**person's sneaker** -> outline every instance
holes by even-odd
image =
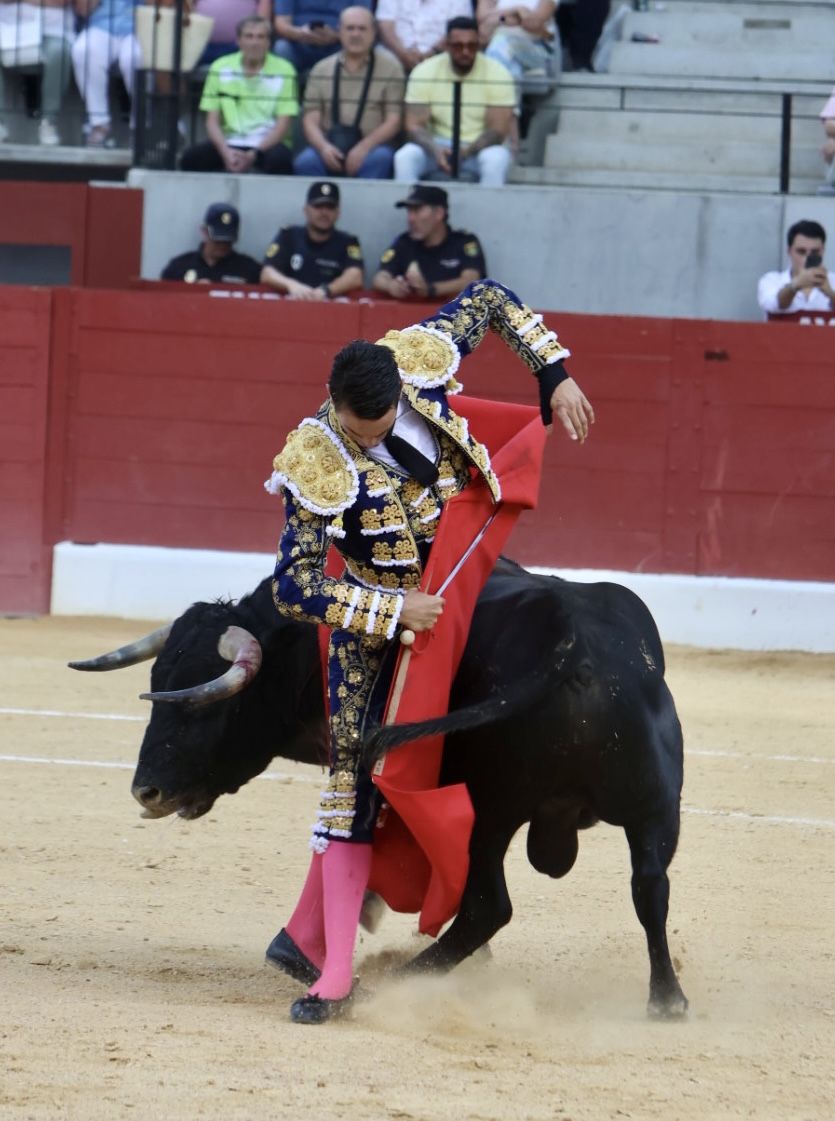
[[[52,121],[47,118],[40,119],[38,130],[38,137],[40,145],[49,146],[56,146],[60,144],[60,138],[56,128]]]
[[[108,125],[88,126],[85,137],[85,146],[89,148],[100,149],[107,149],[115,147],[115,142],[113,138]]]
[[[8,139],[9,131],[5,124],[0,120],[0,143],[4,143]]]

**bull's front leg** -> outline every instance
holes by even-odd
[[[440,938],[403,967],[405,972],[431,971],[448,972],[488,942],[512,918],[512,907],[506,883],[503,862],[508,846],[517,826],[496,832],[494,828],[489,837],[484,837],[477,820],[473,833],[470,849],[470,867],[459,910],[453,922]]]
[[[650,962],[650,986],[648,1012],[651,1017],[662,1019],[681,1019],[687,1014],[688,1002],[680,986],[671,960],[666,933],[669,898],[669,882],[667,870],[676,848],[678,833],[678,803],[661,821],[644,822],[626,828],[632,863],[632,896],[636,912],[645,931]]]

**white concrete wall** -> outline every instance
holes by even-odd
[[[784,265],[784,229],[800,217],[819,220],[828,228],[833,245],[829,255],[835,260],[835,198],[632,190],[623,190],[615,182],[608,188],[507,185],[503,188],[450,187],[452,224],[476,231],[484,245],[490,274],[518,291],[526,301],[540,308],[586,313],[757,321],[756,284],[761,273]],[[198,244],[201,218],[210,201],[233,202],[243,214],[240,249],[259,259],[278,227],[302,220],[302,205],[309,179],[207,175],[132,170],[128,184],[145,189],[142,277],[155,278],[170,257]],[[364,248],[368,283],[383,250],[405,226],[404,213],[393,205],[408,192],[403,184],[348,181],[342,185],[343,200],[340,226],[358,235]]]
[[[663,641],[712,648],[835,652],[835,583],[815,583],[642,574],[593,570],[536,569],[582,582],[609,581],[625,584],[643,598],[655,616]],[[236,553],[110,545],[77,545],[66,541],[55,547],[51,613],[69,615],[104,615],[149,620],[168,619],[180,614],[193,601],[240,597],[273,571],[274,558],[271,554]]]

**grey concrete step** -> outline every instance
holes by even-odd
[[[821,77],[835,72],[835,47],[822,47],[784,51],[742,50],[731,47],[724,49],[702,47],[666,46],[662,43],[639,43],[622,41],[613,45],[608,74],[615,75],[623,73],[664,75],[682,78],[693,76],[710,76],[716,78],[779,79],[788,81],[805,76]]]
[[[685,8],[651,8],[646,11],[633,11],[626,15],[620,38],[629,42],[633,35],[658,35],[663,45],[705,47],[716,50],[799,51],[815,46],[824,47],[830,43],[835,33],[835,10],[814,8],[789,11],[764,10],[757,6],[729,6],[707,10],[694,5]]]
[[[562,166],[523,167],[515,166],[510,173],[509,182],[522,185],[563,186],[613,189],[620,188],[637,191],[664,191],[731,194],[775,195],[779,193],[779,178],[775,175],[730,175],[726,172],[653,171],[566,167]],[[791,195],[815,195],[818,187],[822,184],[822,178],[799,177],[791,181]]]
[[[567,176],[562,182],[596,181],[596,176],[634,175],[634,184],[651,186],[658,175],[673,176],[666,184],[691,183],[705,190],[722,189],[723,176],[729,180],[728,189],[745,190],[771,189],[780,180],[780,119],[766,116],[663,112],[642,112],[568,108],[560,111],[559,130],[546,138],[543,166],[558,169]],[[820,152],[821,133],[817,120],[796,121],[790,148],[790,174],[794,190],[800,181],[817,184],[823,179],[823,164]]]

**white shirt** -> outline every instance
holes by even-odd
[[[404,48],[408,49],[415,48],[425,53],[445,37],[447,20],[460,16],[472,17],[473,12],[470,0],[377,0],[376,20],[393,22],[395,31]]]
[[[406,400],[401,397],[398,406],[393,433],[413,446],[434,464],[437,459],[437,448],[426,421],[411,406]],[[400,466],[382,442],[381,443],[368,449],[368,454],[391,467]]]
[[[798,291],[787,308],[780,308],[777,301],[778,292],[791,281],[791,270],[788,268],[781,272],[772,271],[765,274],[760,278],[758,285],[758,302],[761,309],[766,313],[784,314],[807,311],[814,312],[830,312],[834,310],[829,298],[818,288],[811,289],[808,293],[803,290]],[[828,281],[831,288],[835,288],[835,273],[828,272]]]

